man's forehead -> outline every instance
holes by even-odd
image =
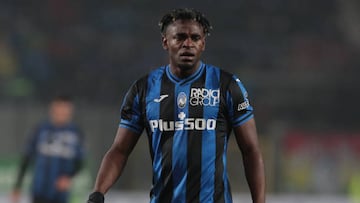
[[[203,28],[201,25],[201,24],[194,20],[190,20],[177,20],[170,24],[169,25],[167,28],[166,32],[176,32],[174,33],[183,32],[189,32],[203,34]]]

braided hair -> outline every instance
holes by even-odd
[[[194,9],[185,8],[181,8],[179,9],[175,9],[171,11],[163,16],[159,23],[160,30],[163,35],[165,33],[168,26],[169,25],[177,20],[193,20],[199,23],[202,27],[205,35],[209,35],[212,28],[209,21],[208,20],[202,13]]]

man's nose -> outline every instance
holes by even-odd
[[[189,37],[185,39],[183,45],[183,46],[188,47],[194,46],[193,45],[193,40]]]

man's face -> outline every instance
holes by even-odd
[[[50,104],[49,115],[50,113],[50,118],[53,124],[60,126],[64,125],[71,121],[72,120],[73,112],[73,104],[69,102],[58,101],[54,101]]]
[[[177,20],[169,25],[166,30],[162,38],[163,48],[168,51],[170,59],[170,64],[181,69],[187,70],[195,68],[199,65],[200,58],[202,53],[205,49],[205,35],[202,27],[198,22],[191,20]]]

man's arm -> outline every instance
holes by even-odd
[[[104,157],[101,164],[96,180],[94,188],[94,192],[99,192],[104,195],[115,182],[121,174],[125,165],[127,161],[128,157],[139,139],[140,135],[128,129],[119,127],[117,134],[113,144]]]
[[[31,161],[31,157],[26,155],[24,157],[23,155],[21,162],[18,174],[16,180],[14,190],[20,190],[22,185],[23,179],[25,175],[26,171],[29,166]]]
[[[254,203],[265,203],[265,181],[264,166],[262,157],[258,142],[258,139],[256,129],[255,121],[253,118],[248,121],[240,126],[236,127],[234,130],[237,143],[241,151],[243,157],[243,161],[244,165],[246,178],[249,186],[252,198]]]
[[[23,153],[22,158],[20,164],[20,166],[13,191],[11,195],[12,202],[15,203],[19,202],[20,198],[20,193],[24,178],[27,170],[31,164],[36,155],[37,143],[39,132],[39,126],[37,126],[33,132],[32,136],[28,137],[27,145]]]
[[[22,158],[18,174],[16,180],[15,185],[11,194],[11,202],[14,203],[18,203],[20,200],[20,192],[23,181],[23,179],[25,175],[26,171],[29,166],[31,161],[31,157],[26,155]]]

